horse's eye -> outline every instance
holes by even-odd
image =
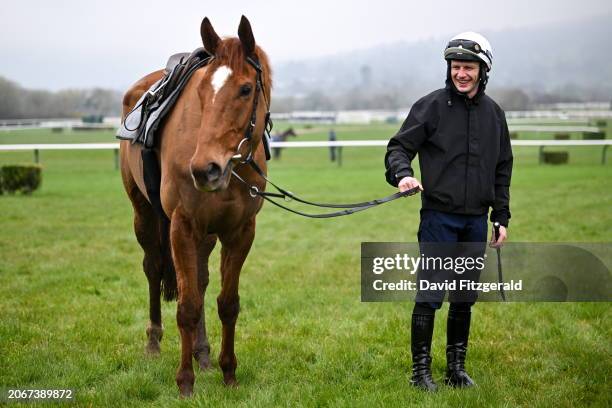
[[[245,84],[240,87],[240,96],[242,97],[247,96],[251,93],[252,89],[252,86],[249,84]]]

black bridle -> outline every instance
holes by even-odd
[[[253,148],[252,141],[253,135],[256,125],[259,96],[262,93],[266,106],[266,110],[264,128],[264,132],[269,136],[272,130],[273,124],[270,118],[270,105],[263,89],[262,68],[255,56],[251,57],[250,56],[245,59],[256,71],[255,88],[254,97],[250,117],[245,132],[244,137],[239,143],[236,150],[236,154],[232,157],[231,161],[237,161],[241,163],[249,163],[253,162]],[[245,157],[241,152],[241,150],[244,144],[248,144],[249,150]]]
[[[418,187],[402,192],[398,192],[389,196],[379,199],[357,203],[343,204],[318,203],[305,200],[282,188],[271,181],[253,159],[253,150],[252,139],[254,130],[256,126],[258,101],[260,93],[263,95],[266,106],[266,111],[264,129],[264,137],[269,137],[273,126],[270,116],[270,105],[263,88],[262,67],[255,57],[246,57],[247,62],[256,70],[255,91],[251,114],[243,139],[239,142],[236,153],[231,160],[237,161],[241,164],[249,164],[257,174],[276,189],[277,193],[261,191],[255,186],[249,183],[232,170],[232,175],[249,189],[249,193],[253,198],[260,197],[280,208],[298,215],[311,218],[329,218],[348,215],[358,212],[404,197],[418,193]],[[288,202],[293,200],[308,205],[321,208],[332,208],[341,210],[329,213],[311,214],[292,209],[278,202],[274,198],[282,199]],[[240,152],[244,144],[249,144],[249,153],[245,156]]]

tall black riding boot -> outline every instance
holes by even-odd
[[[476,385],[465,370],[465,362],[468,342],[471,314],[470,310],[455,310],[451,307],[448,314],[447,331],[447,345],[446,349],[447,363],[447,369],[445,383],[454,387],[470,387]]]
[[[414,314],[412,315],[411,336],[411,347],[413,368],[412,377],[409,384],[427,391],[437,391],[437,386],[433,380],[431,370],[431,347],[435,314],[428,315]]]

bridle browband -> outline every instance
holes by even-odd
[[[386,197],[369,201],[347,204],[333,204],[312,202],[301,198],[273,183],[253,159],[253,150],[252,139],[254,130],[256,126],[258,101],[260,93],[262,93],[266,107],[264,130],[264,137],[269,136],[273,126],[270,116],[270,105],[263,88],[262,67],[255,56],[247,56],[246,60],[256,71],[256,84],[251,114],[245,132],[244,138],[239,142],[236,153],[231,160],[237,161],[241,164],[247,164],[262,178],[276,189],[277,193],[261,191],[256,186],[251,185],[232,169],[232,175],[249,189],[249,193],[253,198],[260,197],[278,207],[295,214],[310,218],[329,218],[348,215],[358,212],[404,197],[418,193],[418,187],[402,192],[398,192]],[[288,202],[293,200],[308,205],[323,208],[341,209],[332,213],[311,214],[292,209],[274,200],[274,198],[282,199]],[[249,152],[245,157],[241,152],[244,143],[249,145]]]

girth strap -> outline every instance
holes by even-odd
[[[143,176],[146,189],[149,200],[155,212],[162,220],[167,219],[167,217],[163,209],[160,196],[161,172],[157,154],[153,148],[142,147],[141,156],[143,164]]]

